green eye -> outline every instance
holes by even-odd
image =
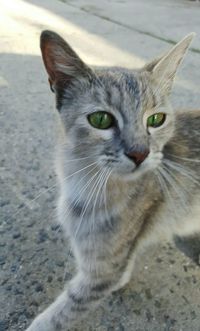
[[[155,114],[154,114],[149,117],[148,116],[147,123],[147,127],[151,127],[156,128],[160,126],[165,122],[166,118],[166,114],[162,113],[157,113]]]
[[[98,129],[107,129],[111,127],[114,123],[114,117],[110,114],[106,112],[102,111],[97,111],[99,112],[95,112],[89,115],[88,118],[89,123],[94,127]]]

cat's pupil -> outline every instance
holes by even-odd
[[[99,117],[99,123],[101,126],[104,116],[105,115],[100,114]]]

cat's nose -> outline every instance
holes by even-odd
[[[149,149],[145,148],[147,149],[141,149],[143,150],[138,149],[134,149],[130,151],[127,153],[125,153],[127,157],[133,161],[134,161],[134,163],[138,166],[145,160],[149,153]]]

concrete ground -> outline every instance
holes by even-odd
[[[130,67],[138,67],[167,48],[191,31],[197,31],[197,36],[178,76],[172,100],[174,106],[185,108],[200,108],[200,6],[198,2],[179,0],[112,0],[108,1],[86,0],[67,1],[51,0],[0,0],[0,168],[0,331],[13,331],[24,330],[38,312],[44,309],[60,292],[64,284],[74,274],[74,264],[67,243],[55,221],[55,210],[57,190],[53,163],[58,115],[54,109],[54,99],[49,90],[39,51],[39,34],[44,29],[52,29],[62,34],[88,63],[106,65],[122,65]],[[162,244],[151,249],[137,264],[133,281],[123,290],[110,296],[77,330],[118,331],[200,331],[200,268],[194,261],[199,262],[200,242],[198,237],[191,240],[176,240],[176,245],[192,258],[188,258],[173,245]]]

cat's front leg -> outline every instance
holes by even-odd
[[[112,280],[104,277],[103,279],[93,279],[89,276],[82,273],[79,273],[70,283],[68,288],[58,297],[54,303],[50,306],[41,314],[36,318],[27,330],[28,331],[64,331],[68,330],[85,317],[86,317],[88,313],[98,305],[98,303],[110,293],[111,293],[114,287]]]

